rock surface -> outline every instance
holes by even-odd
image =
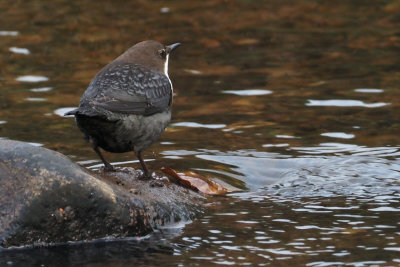
[[[18,246],[37,245],[43,245],[73,241],[83,241],[109,237],[120,238],[130,236],[144,235],[151,232],[156,227],[175,222],[191,220],[201,211],[204,197],[189,190],[170,183],[166,177],[149,181],[137,180],[137,172],[131,168],[120,168],[117,172],[111,173],[93,172],[83,168],[60,153],[21,142],[8,140],[0,140],[0,247],[6,248]]]

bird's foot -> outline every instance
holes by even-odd
[[[115,172],[116,170],[112,165],[108,163],[109,164],[105,164],[104,168],[103,166],[103,171],[106,172]]]
[[[139,173],[138,179],[143,180],[149,180],[153,179],[153,178],[152,174],[144,172],[143,171],[140,175]]]

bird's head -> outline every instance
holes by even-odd
[[[180,43],[176,43],[169,45],[165,46],[159,42],[152,40],[148,40],[136,44],[129,49],[123,54],[115,60],[122,60],[131,63],[139,64],[152,70],[158,71],[168,75],[168,62],[170,53],[180,45]]]

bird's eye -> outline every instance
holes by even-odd
[[[166,57],[166,50],[164,49],[162,49],[158,51],[161,57],[161,58],[165,59]]]

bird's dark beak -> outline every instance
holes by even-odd
[[[173,43],[175,44],[168,45],[166,48],[168,53],[169,53],[171,52],[179,46],[182,44],[180,43]]]

